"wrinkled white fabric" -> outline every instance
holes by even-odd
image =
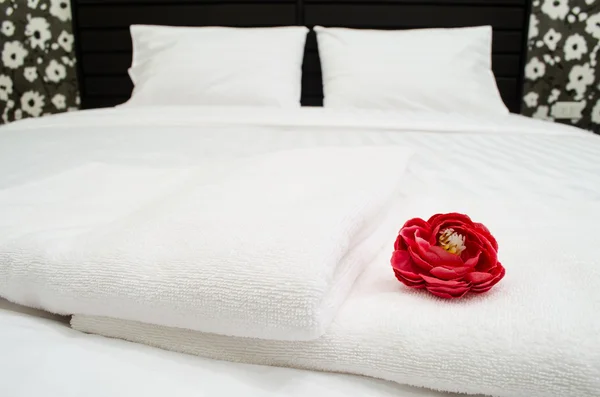
[[[600,388],[600,318],[596,315],[600,302],[600,259],[594,250],[600,203],[558,201],[540,202],[528,201],[518,202],[495,201],[472,203],[422,197],[407,205],[404,216],[428,217],[436,212],[462,211],[487,225],[499,242],[499,258],[507,270],[506,277],[489,292],[454,301],[439,300],[423,291],[410,290],[395,279],[389,262],[392,244],[369,267],[359,281],[331,327],[321,339],[292,342],[234,338],[106,318],[73,315],[72,326],[78,330],[137,342],[166,349],[222,360],[359,374],[437,390],[504,397],[595,397]]]
[[[287,150],[237,157],[225,148],[218,150],[219,130],[197,132],[215,140],[213,152],[199,160],[202,164],[185,168],[169,166],[157,159],[139,165],[127,145],[115,146],[111,152],[134,164],[103,163],[99,158],[38,180],[0,190],[0,295],[18,303],[39,307],[55,313],[101,315],[235,336],[293,340],[317,338],[325,332],[360,272],[397,226],[390,219],[390,209],[400,203],[399,187],[411,152],[401,147],[325,148]]]
[[[46,313],[14,305],[0,299],[0,373],[1,377],[0,392],[1,396],[20,397],[42,396],[47,397],[128,397],[141,395],[148,397],[162,397],[169,395],[188,397],[240,396],[251,397],[345,397],[352,395],[375,397],[461,397],[455,394],[440,393],[431,390],[400,385],[365,377],[234,363],[208,359],[156,349],[148,346],[92,335],[87,335],[72,329],[60,319],[46,319]]]
[[[405,290],[392,276],[388,252],[361,277],[353,294],[323,338],[307,342],[281,342],[244,339],[243,348],[238,339],[138,324],[76,315],[72,323],[77,328],[160,345],[165,348],[189,351],[211,357],[357,373],[446,390],[514,396],[587,396],[597,385],[597,344],[598,326],[592,308],[597,307],[598,278],[594,239],[600,196],[600,141],[597,136],[573,128],[514,116],[478,118],[428,113],[343,112],[303,109],[293,112],[274,112],[252,109],[151,108],[134,110],[121,108],[30,120],[0,128],[0,148],[10,145],[0,158],[0,189],[6,189],[72,169],[95,158],[111,164],[146,164],[157,160],[180,169],[199,166],[201,159],[225,148],[240,157],[273,151],[312,147],[409,146],[415,150],[400,190],[411,201],[397,217],[399,227],[407,218],[451,210],[463,210],[490,227],[500,242],[500,257],[508,271],[505,280],[487,295],[442,305],[438,300]],[[534,211],[526,229],[519,229],[518,208],[504,213],[496,207],[459,207],[469,201],[478,204],[527,203]],[[30,307],[40,303],[32,288],[22,299]],[[125,158],[113,149],[126,144],[132,156]],[[177,174],[161,183],[177,183]],[[372,296],[360,295],[369,289],[378,291]],[[209,127],[219,134],[209,135],[202,133]],[[426,204],[425,198],[434,199],[433,205]],[[536,209],[546,202],[551,207]]]

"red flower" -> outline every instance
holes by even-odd
[[[417,218],[407,221],[400,231],[396,241],[391,262],[397,279],[409,287],[420,289],[424,288],[436,296],[449,299],[462,297],[468,292],[482,293],[489,290],[505,276],[505,270],[497,258],[498,246],[495,239],[483,224],[473,222],[467,215],[457,213],[435,214],[427,221]]]

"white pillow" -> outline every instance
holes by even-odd
[[[131,31],[133,46],[133,58],[129,73],[135,88],[127,105],[198,105],[300,107],[303,53],[308,29],[303,27],[245,28],[213,27],[181,27],[133,25]]]
[[[341,28],[327,28],[316,26],[316,30],[322,69],[324,93],[324,106],[331,108],[365,108],[467,113],[497,113],[507,114],[508,110],[501,99],[491,67],[491,50],[492,30],[490,26],[446,29],[426,29],[395,31],[361,30]]]

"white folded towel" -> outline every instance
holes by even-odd
[[[361,277],[327,333],[317,340],[292,342],[237,338],[99,317],[73,316],[71,326],[81,331],[119,338],[167,349],[222,360],[360,374],[438,390],[505,397],[597,397],[600,386],[600,258],[597,251],[597,222],[600,206],[596,203],[558,203],[540,202],[507,204],[503,202],[472,205],[424,198],[404,207],[404,217],[422,216],[426,218],[434,212],[462,211],[488,226],[499,242],[501,260],[507,270],[505,279],[486,294],[469,296],[457,301],[440,300],[422,291],[409,290],[396,280],[389,263],[392,249],[391,243]]]
[[[401,200],[399,189],[411,153],[408,149],[396,147],[337,148],[332,147],[261,153],[242,158],[208,156],[200,168],[167,171],[160,167],[97,165],[0,191],[0,295],[19,304],[41,308],[55,313],[105,316],[235,336],[293,340],[311,339],[321,336],[330,324],[364,266],[375,256],[389,236],[396,233],[398,220],[389,213]],[[177,183],[152,190],[153,176],[177,175]],[[142,187],[127,189],[127,179],[119,175],[144,175]],[[103,221],[93,220],[94,228],[80,222],[91,217],[101,217]],[[120,196],[116,189],[126,189],[126,195]],[[89,183],[101,179],[102,187]],[[142,183],[132,177],[131,185]],[[118,182],[111,186],[111,175]]]

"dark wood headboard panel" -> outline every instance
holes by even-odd
[[[128,28],[131,24],[156,24],[186,26],[207,26],[211,25],[245,27],[304,25],[311,27],[316,25],[357,28],[398,29],[492,25],[494,29],[493,54],[493,67],[502,96],[511,111],[519,112],[530,5],[531,0],[264,0],[73,0],[74,16],[82,104],[84,108],[112,106],[127,100],[133,88],[126,71],[131,62],[131,43]],[[302,105],[322,106],[322,88],[319,59],[315,37],[312,31],[308,38],[304,64]]]

